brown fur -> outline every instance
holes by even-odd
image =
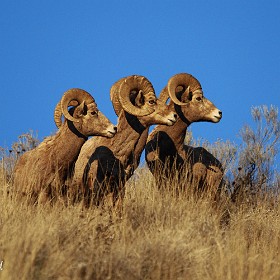
[[[153,108],[154,112],[148,115],[137,117],[123,110],[115,110],[119,115],[116,136],[112,139],[106,139],[98,137],[88,140],[82,148],[75,165],[73,184],[73,188],[80,189],[87,205],[92,199],[94,204],[98,205],[103,202],[106,196],[112,197],[112,203],[114,206],[117,201],[122,199],[124,194],[124,186],[127,179],[132,173],[138,163],[134,161],[134,151],[138,144],[139,140],[146,142],[147,134],[142,134],[147,131],[148,127],[153,124],[165,124],[172,125],[176,120],[176,114],[163,102],[157,100],[155,94],[151,92],[139,99],[140,91],[135,93],[135,88],[133,94],[131,94],[131,102],[140,108],[145,108],[149,106]],[[151,99],[155,102],[150,103]]]
[[[214,104],[204,97],[202,93],[198,92],[196,93],[188,92],[186,88],[178,87],[177,94],[178,98],[184,102],[190,102],[184,106],[175,105],[172,101],[169,103],[170,110],[175,110],[179,117],[173,127],[169,127],[161,125],[157,125],[148,138],[145,151],[146,160],[150,170],[159,181],[162,176],[157,171],[165,167],[166,175],[170,176],[173,167],[184,175],[188,173],[192,184],[198,187],[210,187],[217,191],[223,176],[223,169],[221,163],[211,154],[205,148],[194,148],[183,144],[187,128],[191,123],[203,121],[214,122],[219,122],[222,113],[214,106]],[[163,91],[168,90],[165,87]]]
[[[90,135],[101,135],[109,137],[113,136],[115,132],[113,125],[110,122],[102,113],[98,111],[95,102],[88,105],[81,104],[74,109],[73,116],[80,121],[74,123],[66,120],[55,135],[46,138],[39,146],[32,150],[27,152],[20,157],[16,164],[14,171],[14,188],[17,193],[27,195],[31,198],[35,203],[38,199],[43,202],[52,197],[55,191],[62,192],[62,187],[67,177],[70,173],[72,166],[76,159],[82,146]]]

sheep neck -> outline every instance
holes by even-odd
[[[85,142],[88,138],[88,137],[81,133],[75,126],[72,121],[67,120],[67,126],[68,128],[76,137],[84,139]]]
[[[71,164],[77,157],[83,144],[84,144],[87,139],[88,138],[79,133],[75,133],[73,129],[73,123],[72,125],[68,122],[69,123],[64,123],[57,133],[55,139],[57,149],[55,155],[57,162],[64,162],[66,166],[67,165]]]
[[[136,117],[129,114],[125,112],[121,112],[118,120],[117,131],[116,135],[112,138],[107,140],[111,141],[110,142],[110,146],[114,153],[117,158],[121,161],[124,166],[126,166],[128,159],[134,151],[135,147],[137,144],[141,135],[145,131],[146,127],[143,126]]]
[[[184,143],[185,135],[188,125],[179,118],[173,126],[161,125],[156,126],[153,133],[154,134],[160,131],[165,132],[170,138],[173,142],[177,148],[182,147]]]
[[[158,132],[161,131],[166,133],[174,144],[179,154],[184,154],[183,149],[186,131],[191,122],[192,121],[188,120],[182,111],[181,106],[177,105],[172,102],[171,102],[169,106],[171,110],[175,110],[179,117],[176,122],[173,126],[159,125],[157,126],[152,134],[153,135]]]

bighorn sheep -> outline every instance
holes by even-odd
[[[177,117],[176,113],[165,104],[167,100],[161,101],[156,98],[152,84],[144,76],[133,75],[119,80],[111,87],[110,94],[114,109],[118,117],[117,133],[113,139],[107,139],[99,137],[88,140],[82,148],[75,165],[73,181],[73,187],[82,190],[86,205],[92,204],[99,205],[109,198],[110,204],[115,205],[117,201],[121,202],[124,195],[124,186],[127,179],[131,175],[137,164],[134,157],[134,151],[137,146],[140,139],[145,143],[148,135],[145,133],[150,125],[154,124],[173,125]]]
[[[214,104],[204,97],[201,86],[198,80],[189,74],[181,73],[170,78],[167,86],[162,91],[160,95],[166,95],[166,91],[173,97],[173,101],[177,97],[180,102],[175,103],[171,100],[169,104],[170,110],[175,110],[179,117],[173,127],[169,127],[162,125],[157,125],[148,137],[145,150],[145,156],[148,167],[154,176],[158,179],[162,178],[162,174],[158,173],[160,169],[162,173],[164,167],[166,176],[171,176],[171,170],[177,169],[179,174],[185,175],[188,174],[188,180],[198,189],[202,189],[211,187],[213,191],[217,190],[221,182],[223,175],[223,169],[221,163],[210,153],[205,149],[200,147],[194,148],[183,144],[187,128],[191,123],[204,121],[216,123],[220,121],[222,117],[222,112],[214,106]]]
[[[54,119],[59,129],[55,135],[48,137],[36,148],[23,154],[17,161],[14,171],[14,189],[21,194],[25,194],[30,196],[35,203],[38,199],[43,203],[46,199],[51,198],[55,190],[61,189],[66,178],[69,174],[78,155],[82,146],[90,135],[99,135],[111,138],[116,134],[116,128],[98,109],[94,99],[89,93],[81,89],[74,88],[65,92],[61,100],[56,107]],[[60,118],[63,113],[65,120],[63,125]],[[68,105],[77,105],[72,108],[68,111]]]

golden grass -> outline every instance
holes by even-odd
[[[155,186],[153,177],[145,167],[137,170],[127,187],[122,216],[96,208],[84,209],[79,205],[67,207],[58,202],[53,205],[37,206],[28,205],[23,199],[17,199],[6,194],[7,180],[1,173],[0,220],[0,261],[4,261],[0,275],[0,279],[140,279],[274,279],[280,279],[280,217],[279,206],[267,200],[260,200],[256,206],[233,204],[225,199],[215,204],[209,198],[193,199],[192,196],[174,195],[172,189],[159,192]]]

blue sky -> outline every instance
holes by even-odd
[[[280,18],[280,0],[218,1],[181,1],[175,0],[107,1],[73,1],[69,0],[27,1],[0,0],[0,66],[1,106],[0,147],[10,147],[20,134],[33,130],[38,133],[40,139],[55,132],[56,128],[53,119],[53,111],[56,104],[67,89],[77,87],[87,90],[94,96],[100,110],[114,123],[118,122],[109,98],[109,91],[112,84],[121,77],[133,74],[145,75],[152,83],[157,93],[165,86],[169,78],[176,73],[187,72],[195,76],[201,83],[206,97],[214,102],[217,107],[223,111],[223,118],[219,124],[205,123],[194,123],[190,128],[196,138],[203,138],[215,143],[216,139],[238,141],[238,133],[243,125],[251,122],[250,107],[265,104],[280,107]]]

